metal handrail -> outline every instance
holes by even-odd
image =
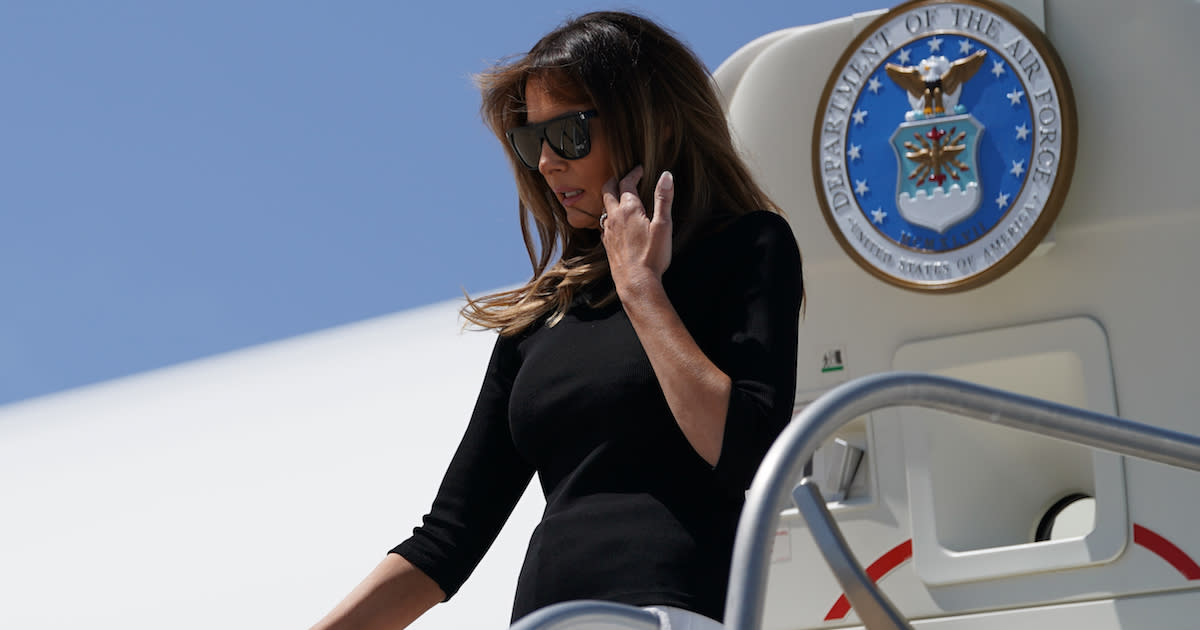
[[[905,618],[869,577],[855,558],[827,507],[826,503],[817,486],[808,478],[803,478],[793,491],[793,498],[800,512],[809,525],[809,529],[820,551],[842,587],[847,599],[866,627],[872,630],[912,630]]]
[[[794,483],[819,446],[831,438],[837,429],[856,417],[887,407],[912,406],[934,409],[1078,443],[1090,447],[1200,471],[1200,437],[1121,419],[1116,417],[929,374],[897,372],[863,377],[839,386],[812,402],[787,426],[766,455],[752,483],[737,530],[726,607],[726,630],[758,630],[761,625],[771,539]],[[860,591],[853,598],[848,587],[847,596],[862,620],[902,618],[873,583],[868,582],[869,598]],[[829,529],[840,537],[836,523],[826,510],[823,515],[805,512],[805,519],[817,518],[815,529]],[[887,621],[868,628],[887,628]]]

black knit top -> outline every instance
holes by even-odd
[[[798,325],[802,283],[799,252],[788,224],[778,214],[754,211],[677,255],[662,279],[669,298],[699,347],[733,382],[718,465],[710,466],[691,447],[675,422],[648,359],[619,301],[594,309],[582,298],[554,327],[536,326],[521,334],[497,340],[472,418],[428,515],[412,536],[394,549],[437,582],[449,599],[469,576],[498,533],[536,471],[547,503],[541,522],[533,532],[518,583],[513,620],[544,606],[573,599],[600,599],[636,605],[671,605],[722,619],[736,526],[746,490],[764,454],[791,416],[795,393]]]

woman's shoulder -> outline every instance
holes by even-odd
[[[785,217],[778,213],[764,210],[757,210],[733,216],[717,225],[707,236],[705,249],[715,248],[726,251],[750,248],[796,248],[795,236]]]
[[[672,263],[669,274],[679,277],[703,277],[715,282],[722,278],[743,273],[750,267],[782,265],[799,268],[800,260],[799,251],[792,229],[784,217],[772,211],[751,211],[714,221],[706,231]]]
[[[766,210],[756,210],[736,216],[730,224],[729,228],[744,230],[754,234],[766,234],[776,236],[793,235],[790,225],[782,214]]]

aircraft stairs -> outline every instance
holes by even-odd
[[[918,407],[946,412],[974,420],[1073,442],[1084,446],[1200,472],[1200,437],[946,377],[913,372],[892,372],[857,378],[822,395],[796,415],[766,456],[749,491],[737,532],[727,597],[725,626],[729,630],[759,630],[762,626],[772,543],[782,508],[791,498],[860,623],[866,630],[895,630],[919,628],[938,618],[907,619],[873,581],[854,556],[816,483],[807,474],[814,454],[847,422],[876,410],[895,407]],[[559,603],[529,615],[512,626],[509,630],[659,630],[659,619],[654,613],[635,607],[597,600]],[[972,628],[971,615],[964,615],[948,628]],[[997,611],[991,611],[987,628],[995,627]]]

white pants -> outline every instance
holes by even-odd
[[[710,618],[691,611],[669,606],[649,606],[642,609],[655,613],[659,617],[661,630],[723,630],[724,625]]]

